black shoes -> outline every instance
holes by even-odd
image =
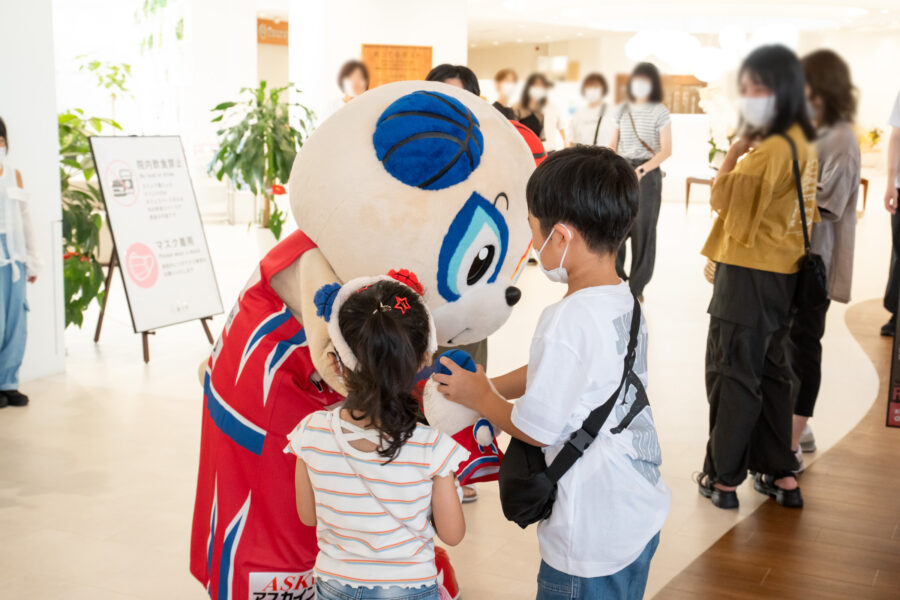
[[[888,322],[882,326],[880,331],[880,335],[886,337],[894,337],[895,333],[896,325],[896,316],[892,315]]]
[[[716,488],[710,477],[704,473],[700,473],[696,478],[699,493],[706,498],[710,499],[711,503],[715,506],[722,509],[735,509],[739,507],[739,501],[735,491],[727,491]]]
[[[803,508],[803,499],[799,487],[792,490],[787,490],[774,485],[775,477],[758,473],[754,477],[754,489],[763,494],[775,499],[778,504],[784,507],[791,508]]]
[[[27,405],[29,400],[28,397],[17,390],[4,390],[0,392],[0,408],[7,406],[22,407]]]

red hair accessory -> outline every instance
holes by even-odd
[[[406,312],[411,309],[411,307],[408,301],[407,297],[402,297],[396,296],[397,303],[393,307],[400,310],[404,316]]]
[[[424,289],[422,285],[419,281],[415,273],[407,269],[403,269],[399,270],[391,270],[388,274],[389,277],[412,288],[417,294],[424,295]]]

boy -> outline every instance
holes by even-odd
[[[481,413],[516,438],[544,449],[548,465],[592,410],[607,401],[622,379],[634,300],[629,288],[615,273],[616,251],[628,232],[638,209],[638,180],[630,164],[607,148],[579,146],[551,154],[530,177],[526,192],[534,244],[541,269],[551,280],[568,283],[566,297],[545,309],[535,331],[528,365],[489,382],[482,368],[471,374],[444,358],[451,375],[433,375],[445,396]],[[542,561],[538,577],[538,599],[575,598],[639,599],[643,596],[649,568],[670,503],[670,493],[659,473],[660,449],[644,387],[632,385],[618,400],[595,441],[560,480],[551,515],[537,526]],[[645,387],[647,380],[647,326],[642,322],[633,370]],[[512,405],[505,398],[519,398]]]

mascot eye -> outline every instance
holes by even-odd
[[[487,272],[493,260],[495,253],[495,247],[492,245],[486,245],[480,249],[472,263],[467,276],[467,284],[471,286],[481,280]]]
[[[442,244],[438,260],[438,293],[449,302],[457,300],[468,288],[494,282],[503,266],[507,251],[508,237],[508,227],[502,214],[494,205],[475,191],[453,220]]]

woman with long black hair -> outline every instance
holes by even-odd
[[[718,214],[702,253],[717,264],[713,292],[708,311],[710,316],[706,356],[706,383],[710,412],[710,431],[703,471],[697,479],[700,492],[719,508],[738,508],[736,489],[753,470],[755,490],[774,498],[783,506],[802,508],[802,497],[793,472],[797,466],[791,447],[792,414],[791,371],[786,356],[798,271],[805,254],[798,193],[793,168],[794,155],[799,165],[804,211],[810,224],[817,219],[816,196],[817,159],[814,129],[806,110],[804,73],[800,61],[791,50],[778,44],[756,48],[744,61],[739,71],[740,111],[745,131],[729,150],[712,188],[711,205]]]

